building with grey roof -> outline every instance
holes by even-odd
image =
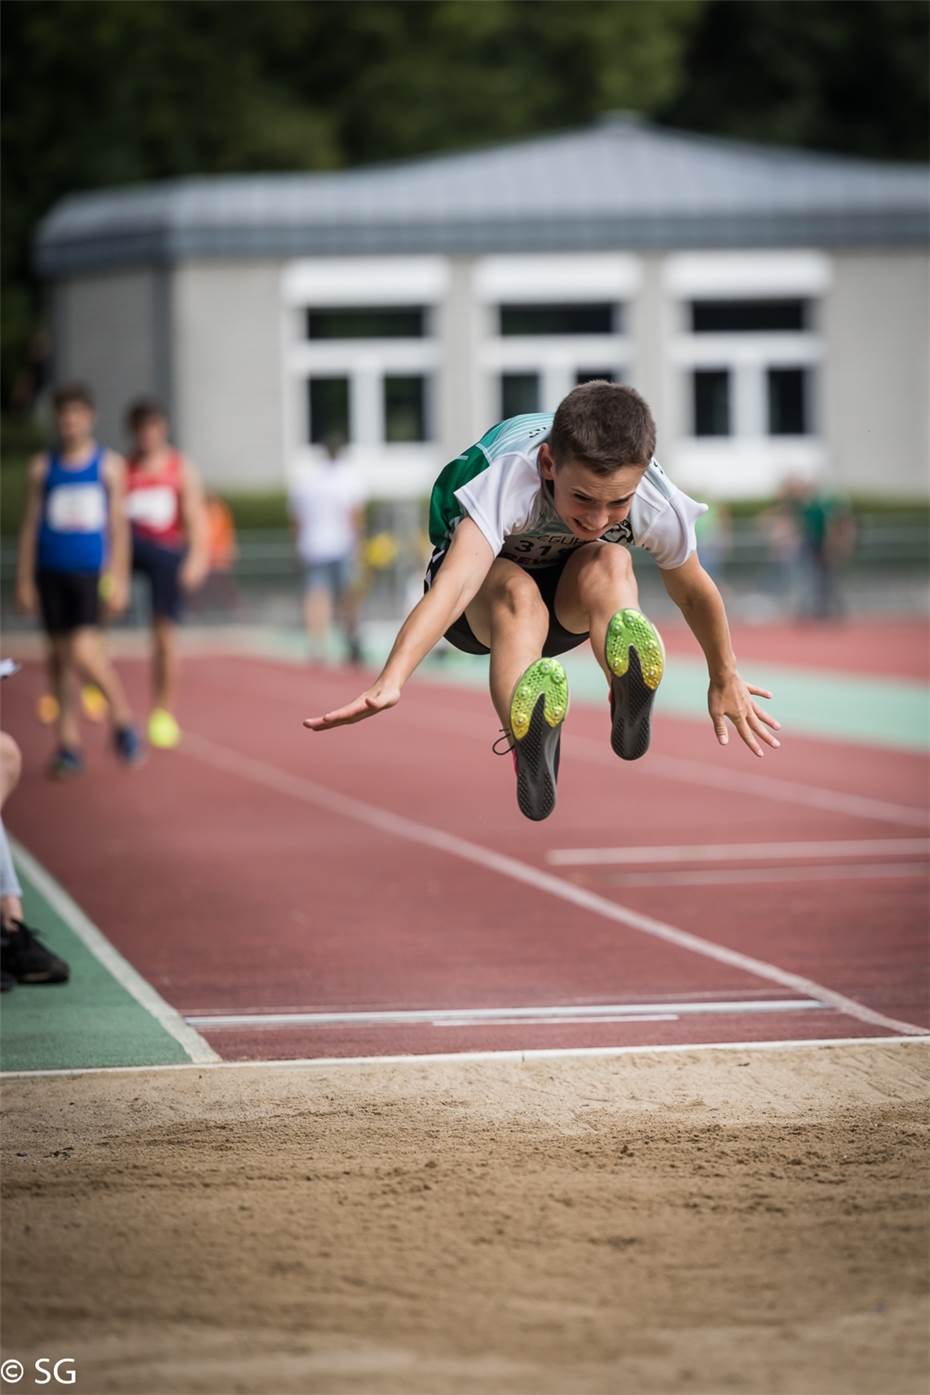
[[[152,391],[169,403],[177,436],[213,482],[247,488],[278,486],[290,471],[312,465],[327,437],[342,435],[374,494],[393,498],[423,493],[442,464],[502,415],[554,407],[575,382],[603,375],[634,382],[652,403],[659,424],[659,455],[679,484],[711,496],[768,494],[785,474],[828,472],[850,489],[901,494],[926,493],[928,449],[928,265],[930,182],[927,169],[770,148],[668,130],[617,114],[588,129],[470,152],[338,173],[190,179],[69,197],[52,209],[36,234],[35,261],[50,290],[58,376],[90,379],[100,398],[103,430],[115,441],[126,399]]]

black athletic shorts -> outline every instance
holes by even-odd
[[[100,604],[99,591],[100,573],[62,572],[41,569],[35,574],[43,625],[48,635],[63,635],[80,628],[96,626],[99,622]]]
[[[577,647],[588,638],[587,632],[578,634],[567,630],[558,621],[555,611],[555,594],[561,574],[568,559],[572,554],[568,553],[556,564],[542,568],[526,569],[526,574],[536,582],[549,614],[549,627],[542,653],[544,657],[554,657]],[[464,613],[446,632],[444,637],[456,648],[466,653],[484,655],[491,651],[475,637]],[[429,589],[438,572],[445,554],[433,554],[428,566],[425,589]]]
[[[133,572],[146,578],[150,588],[152,618],[179,621],[182,613],[184,597],[179,574],[185,555],[183,550],[164,546],[148,538],[133,537]]]

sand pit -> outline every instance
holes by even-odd
[[[686,1052],[598,1059],[318,1068],[220,1068],[7,1080],[3,1092],[4,1358],[74,1357],[83,1395],[292,1395],[678,1395],[859,1395],[924,1395],[928,1373],[928,1149],[930,1048],[918,1043],[758,1052]]]

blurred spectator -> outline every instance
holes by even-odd
[[[719,587],[722,583],[732,545],[731,511],[725,503],[710,501],[705,512],[697,521],[696,533],[701,564]]]
[[[852,555],[855,543],[855,521],[849,502],[840,494],[830,492],[817,483],[792,476],[783,482],[779,501],[768,516],[770,546],[780,574],[779,587],[781,594],[798,618],[823,620],[843,616],[845,609],[840,583],[841,568]]]
[[[126,508],[131,523],[133,572],[144,577],[149,586],[152,633],[152,709],[148,725],[148,738],[153,747],[168,749],[176,747],[182,736],[174,712],[178,664],[177,627],[181,617],[185,593],[196,590],[204,581],[209,567],[208,521],[199,474],[191,462],[169,443],[166,412],[154,399],[138,399],[127,411],[127,425],[133,439],[127,483]]]
[[[205,505],[207,524],[209,573],[191,608],[199,611],[236,611],[239,606],[239,594],[233,574],[234,565],[238,557],[238,545],[233,513],[226,501],[216,494],[208,492],[205,497]]]
[[[95,411],[91,392],[80,383],[59,388],[53,396],[58,442],[55,450],[35,456],[30,463],[25,509],[19,536],[16,589],[17,605],[28,615],[39,609],[48,638],[48,660],[52,695],[55,700],[56,751],[48,770],[53,778],[66,779],[83,770],[79,724],[78,679],[97,687],[106,699],[113,725],[115,751],[128,765],[137,762],[143,752],[122,684],[106,654],[99,627],[101,599],[112,614],[124,609],[128,598],[129,537],[124,510],[125,464],[121,456],[100,446],[94,438]]]
[[[312,658],[326,654],[329,632],[335,619],[343,633],[349,663],[363,662],[359,634],[359,560],[363,536],[365,490],[359,475],[343,458],[340,441],[332,440],[327,444],[325,460],[316,468],[299,476],[291,487],[289,504],[296,535],[296,545],[303,573],[303,614]]]

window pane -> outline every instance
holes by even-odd
[[[308,383],[309,417],[309,439],[312,444],[325,444],[334,438],[339,438],[344,442],[349,440],[349,382],[346,377],[311,378]]]
[[[693,373],[694,436],[726,436],[730,435],[729,374],[727,370],[702,370]]]
[[[501,418],[505,419],[525,413],[534,413],[539,411],[540,393],[540,378],[538,373],[506,373],[501,375],[500,383],[501,391]]]
[[[807,372],[801,368],[772,368],[767,371],[768,387],[768,419],[770,435],[804,435],[808,433],[807,390]]]
[[[501,335],[569,335],[610,334],[620,329],[618,307],[615,321],[615,307],[609,304],[551,304],[547,305],[503,305],[499,306]]]
[[[354,307],[342,308],[308,309],[306,313],[307,337],[314,340],[373,338],[422,338],[425,333],[425,310],[421,307]]]
[[[709,332],[738,332],[801,331],[807,327],[806,318],[807,302],[797,299],[735,300],[700,300],[691,302],[692,331],[696,333]]]
[[[611,382],[618,381],[619,376],[612,369],[603,369],[578,370],[575,375],[575,382],[577,386],[591,381],[604,380]]]
[[[427,440],[425,409],[425,379],[421,376],[391,376],[384,377],[384,418],[385,440],[389,442],[418,442]]]

